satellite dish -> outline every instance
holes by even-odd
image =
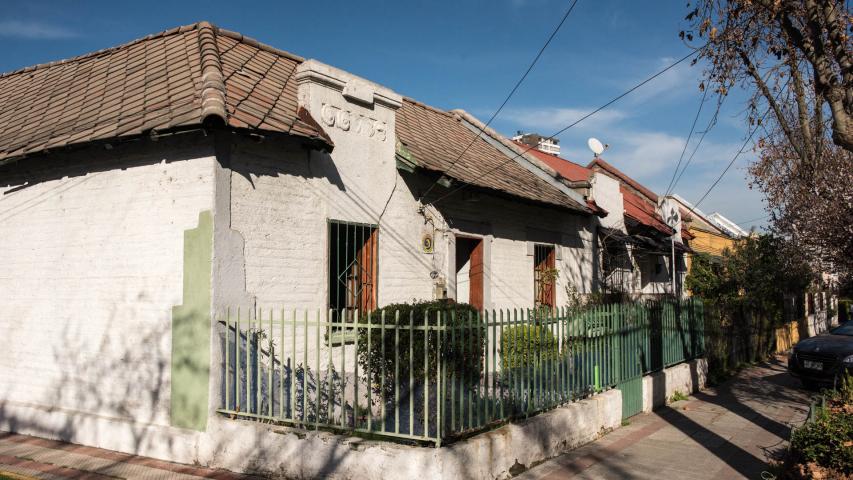
[[[601,153],[603,153],[606,148],[606,146],[602,144],[599,140],[593,137],[588,139],[588,146],[597,158]]]

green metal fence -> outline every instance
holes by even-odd
[[[647,373],[701,355],[704,348],[702,303],[698,301],[605,305],[578,311],[495,310],[459,315],[452,311],[431,311],[419,316],[385,312],[364,315],[267,310],[225,312],[221,319],[221,412],[236,417],[256,419],[304,428],[324,429],[427,442],[437,445],[612,388]]]

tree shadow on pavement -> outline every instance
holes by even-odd
[[[669,424],[692,439],[746,478],[756,478],[766,467],[766,462],[736,445],[727,439],[696,422],[677,410],[668,407],[658,415]]]

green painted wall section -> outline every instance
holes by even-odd
[[[174,426],[202,431],[206,429],[208,409],[210,358],[211,312],[211,289],[213,246],[213,218],[210,210],[199,213],[198,227],[184,232],[183,304],[172,308],[172,343],[170,424]]]

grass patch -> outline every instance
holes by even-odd
[[[674,403],[675,402],[684,400],[688,400],[689,396],[679,391],[675,391],[673,395],[672,395],[670,399],[670,403]]]

